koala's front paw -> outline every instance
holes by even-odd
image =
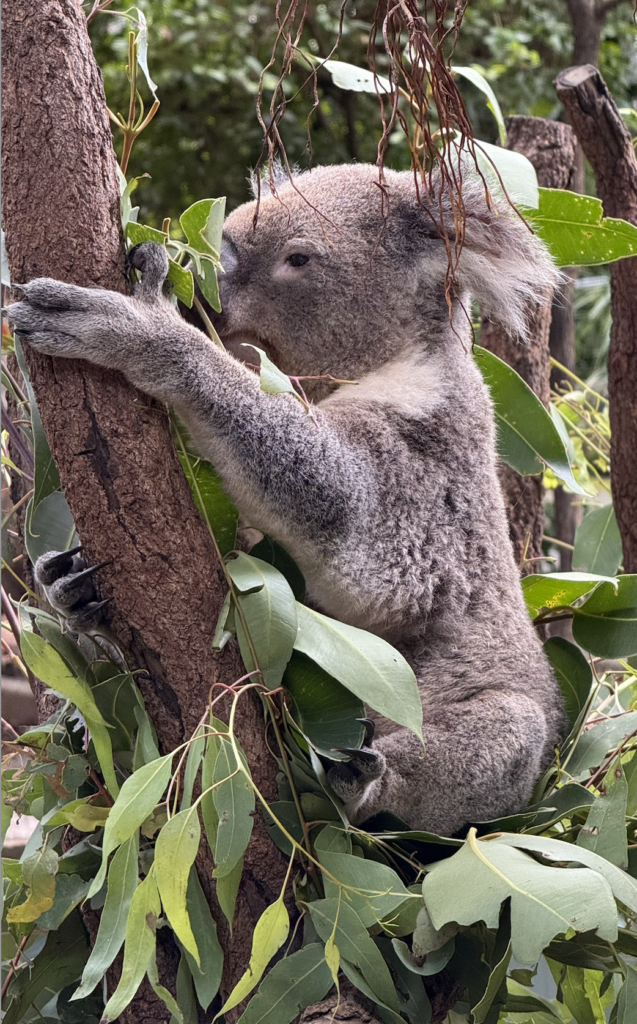
[[[102,611],[109,599],[98,602],[92,575],[110,562],[102,562],[87,568],[86,563],[80,553],[83,548],[79,546],[64,552],[50,551],[40,557],[35,564],[34,572],[37,582],[44,587],[51,605],[65,616],[67,626],[72,633],[86,633],[97,628],[102,618]]]
[[[25,285],[15,286],[23,295],[23,301],[12,304],[5,311],[9,324],[29,345],[48,355],[85,359],[106,367],[126,370],[131,361],[139,358],[145,347],[151,344],[166,313],[170,316],[170,303],[162,305],[159,320],[150,307],[161,297],[161,286],[168,269],[168,260],[164,248],[153,243],[144,243],[131,251],[131,265],[141,270],[142,278],[132,297],[98,288],[85,288],[46,278],[36,279]]]
[[[346,751],[351,755],[349,761],[336,763],[327,771],[327,780],[334,791],[346,805],[356,805],[362,800],[371,784],[382,777],[386,768],[386,761],[384,755],[367,747],[363,747],[359,750]]]

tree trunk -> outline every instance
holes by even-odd
[[[114,560],[99,572],[100,595],[111,597],[111,628],[131,666],[147,672],[137,678],[163,751],[171,750],[192,732],[204,711],[210,687],[217,681],[232,682],[243,673],[235,647],[227,648],[221,658],[212,652],[212,637],[225,590],[211,541],[197,512],[170,438],[166,409],[134,390],[120,375],[77,361],[50,358],[27,350],[25,354],[40,413],[80,537],[91,561]],[[80,0],[41,0],[34,5],[5,0],[3,7],[3,214],[12,279],[21,283],[38,276],[50,276],[82,285],[97,285],[121,291],[126,289],[116,166],[101,76],[92,53]],[[223,990],[227,993],[247,965],[255,919],[280,892],[285,866],[258,814],[245,865],[232,938],[221,916],[215,912],[226,960]],[[237,730],[258,787],[267,799],[275,798],[276,763],[266,752],[260,703],[246,700],[238,715]],[[166,1024],[166,1008],[146,990],[120,1019]],[[198,862],[203,886],[211,899],[210,854],[205,850]]]
[[[526,156],[535,167],[541,187],[565,188],[570,179],[574,156],[573,132],[568,125],[535,117],[515,116],[507,119],[508,147]],[[547,295],[546,301],[534,315],[530,332],[530,342],[525,345],[511,339],[498,325],[488,321],[483,322],[481,343],[514,368],[547,406],[549,401],[551,297]],[[522,477],[507,465],[501,464],[499,474],[507,508],[510,534],[516,558],[522,569],[528,564],[528,571],[534,572],[534,560],[542,556],[541,544],[544,524],[544,490],[540,476]]]
[[[611,264],[611,301],[612,323],[608,363],[611,437],[611,479],[615,511],[622,539],[625,572],[637,573],[637,259],[632,257]],[[556,80],[557,93],[568,113],[581,145],[595,175],[598,196],[602,200],[605,216],[624,218],[637,226],[637,163],[630,136],[599,72],[591,65],[564,70]]]

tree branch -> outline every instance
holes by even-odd
[[[625,571],[629,573],[637,573],[637,258],[633,257],[610,264],[612,325],[608,364],[611,436],[611,479],[615,511],[622,538]],[[557,94],[567,111],[576,134],[595,175],[598,196],[602,201],[606,216],[626,219],[637,226],[637,162],[630,135],[599,71],[590,64],[570,68],[560,73],[556,81]]]

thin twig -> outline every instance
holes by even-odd
[[[4,983],[3,984],[0,996],[1,1000],[4,1001],[8,988],[14,974],[31,933],[30,931],[21,940],[14,958],[11,963]]]

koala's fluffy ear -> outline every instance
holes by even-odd
[[[458,270],[458,283],[472,293],[479,302],[484,315],[499,322],[511,334],[525,340],[528,334],[529,319],[533,312],[560,282],[563,277],[553,262],[546,246],[515,213],[504,198],[492,198],[490,209],[485,197],[482,181],[472,181],[464,183],[463,196],[466,213],[465,239]]]

